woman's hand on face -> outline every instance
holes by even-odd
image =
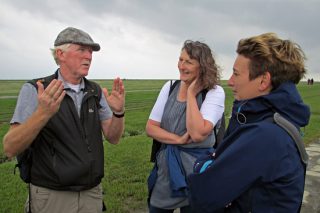
[[[193,81],[188,88],[188,95],[196,96],[202,89],[198,82],[198,78],[194,79]]]

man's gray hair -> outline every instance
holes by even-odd
[[[56,54],[57,50],[59,49],[63,51],[64,52],[66,52],[68,48],[69,48],[71,44],[67,43],[69,44],[63,44],[58,46],[54,46],[56,47],[50,49],[53,57],[57,65],[60,65],[60,62]]]

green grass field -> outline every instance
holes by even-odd
[[[144,212],[147,208],[146,200],[147,194],[146,180],[153,165],[149,162],[151,145],[152,140],[145,135],[145,125],[152,107],[157,97],[159,90],[166,81],[164,80],[125,80],[126,94],[126,124],[125,133],[119,145],[112,145],[108,143],[104,143],[105,155],[105,176],[102,183],[105,191],[105,195],[104,199],[107,205],[108,212]],[[16,162],[14,160],[9,162],[7,161],[0,164],[0,212],[13,213],[22,212],[23,206],[27,193],[27,185],[21,181],[18,174],[13,175],[13,169]],[[305,102],[310,105],[312,114],[310,123],[304,130],[304,141],[307,144],[319,139],[320,135],[319,127],[320,125],[320,107],[319,103],[320,89],[320,83],[315,83],[312,87],[303,82],[297,86]],[[13,96],[17,96],[20,88],[24,81],[0,81],[0,137],[1,141],[9,126],[9,122],[15,107],[16,100]],[[222,85],[226,93],[226,117],[229,117],[233,98],[230,90],[224,81]],[[96,80],[102,87],[106,87],[111,90],[112,81],[108,80],[104,81]],[[0,158],[1,162],[7,159],[3,154],[3,148],[1,143],[0,150]]]

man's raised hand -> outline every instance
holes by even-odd
[[[110,107],[113,112],[118,113],[122,113],[124,112],[125,100],[125,89],[122,80],[119,78],[114,79],[112,90],[110,95],[105,87],[104,89],[103,87],[103,92]]]

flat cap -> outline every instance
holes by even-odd
[[[88,33],[85,32],[79,29],[71,27],[68,27],[59,33],[54,43],[54,46],[58,46],[60,45],[72,43],[70,44],[76,44],[88,46],[92,47],[93,52],[94,51],[98,51],[100,50],[100,46],[99,44],[94,42]]]

